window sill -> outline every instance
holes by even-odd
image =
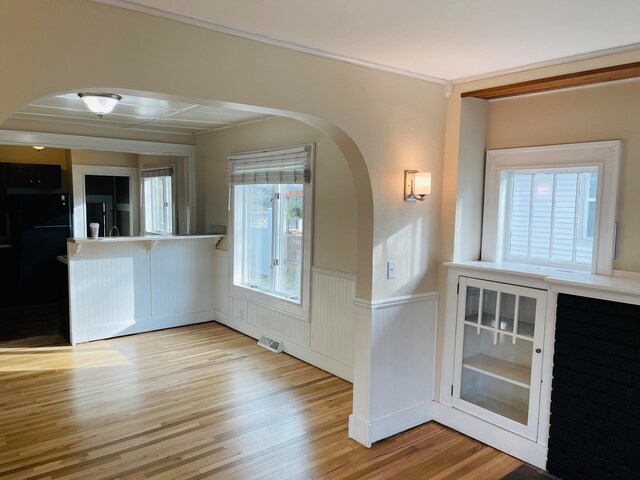
[[[448,268],[459,268],[512,275],[516,277],[543,281],[550,286],[583,289],[600,292],[611,295],[620,295],[636,299],[633,303],[640,302],[640,274],[618,272],[611,276],[599,275],[586,272],[549,267],[503,262],[473,261],[466,262],[445,262],[444,265]]]

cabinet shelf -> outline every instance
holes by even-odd
[[[526,425],[528,420],[528,411],[527,407],[519,408],[516,406],[507,404],[488,397],[476,396],[472,398],[465,399],[475,405],[524,425]]]
[[[513,384],[528,389],[530,388],[530,384],[531,368],[503,360],[489,355],[480,354],[463,359],[463,367]]]

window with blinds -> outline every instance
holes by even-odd
[[[560,264],[588,267],[592,265],[598,176],[597,167],[573,169],[549,169],[530,171],[502,171],[507,187],[506,210],[504,230],[504,258],[508,261],[529,261],[537,263]]]
[[[611,275],[616,251],[618,177],[620,169],[622,140],[607,140],[603,141],[487,150],[482,232],[481,259],[487,261],[532,264],[569,270],[580,270],[602,275]]]
[[[233,279],[232,290],[237,294],[274,305],[294,315],[303,317],[308,315],[308,282],[310,267],[310,248],[312,164],[313,145],[304,145],[273,150],[235,154],[228,156],[228,183],[233,194],[232,206],[233,222]]]

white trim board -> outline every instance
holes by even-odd
[[[428,292],[430,293],[406,295],[376,300],[367,300],[356,298],[354,300],[354,304],[361,307],[374,310],[393,307],[412,303],[430,300],[438,300],[439,294],[438,292]]]
[[[195,232],[196,206],[196,169],[195,146],[190,145],[97,137],[22,131],[0,130],[0,144],[8,145],[25,146],[41,145],[45,147],[78,150],[106,151],[128,153],[164,156],[172,156],[185,157],[185,176],[184,180],[185,194],[185,207],[186,217],[185,222],[187,234]]]
[[[132,236],[136,236],[140,234],[140,219],[139,215],[140,209],[140,196],[139,187],[138,168],[128,167],[116,167],[85,165],[72,165],[72,177],[73,183],[72,187],[73,197],[73,238],[78,239],[87,239],[87,223],[86,192],[85,190],[86,182],[85,178],[87,175],[100,176],[129,177],[130,219],[130,231]],[[104,232],[104,237],[108,237],[108,232]]]

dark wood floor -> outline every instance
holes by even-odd
[[[274,354],[257,346],[256,341],[214,322],[69,347],[56,335],[0,342],[0,479],[198,479],[202,478],[229,479],[469,479],[483,480],[500,479],[522,466],[522,462],[436,423],[431,422],[381,442],[368,449],[347,438],[347,422],[352,400],[351,384],[285,354]]]
[[[61,313],[59,305],[55,302],[50,304],[32,305],[0,306],[0,341],[10,340],[38,336],[47,336],[59,334]]]

